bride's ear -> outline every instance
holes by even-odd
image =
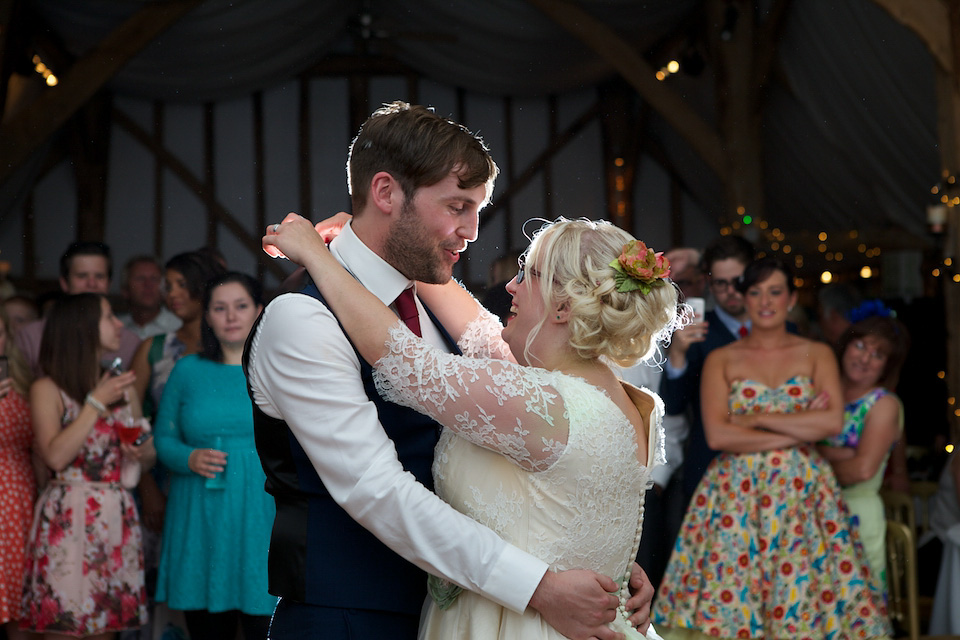
[[[556,305],[553,313],[549,319],[552,323],[559,324],[564,324],[569,321],[570,311],[570,305],[568,301]]]

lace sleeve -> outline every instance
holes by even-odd
[[[486,358],[467,358],[443,352],[418,338],[399,321],[389,330],[388,353],[374,364],[374,379],[378,392],[386,400],[412,408],[431,417],[473,443],[506,456],[522,468],[540,472],[550,467],[561,455],[567,442],[569,423],[564,404],[551,380],[552,373],[542,369],[521,366],[511,362]]]
[[[465,356],[475,358],[486,358],[515,361],[511,354],[510,348],[503,340],[501,336],[503,325],[499,318],[481,306],[478,315],[468,323],[458,342],[458,346]]]

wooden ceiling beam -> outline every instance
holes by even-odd
[[[157,161],[181,180],[204,204],[213,221],[223,225],[254,257],[260,257],[262,249],[260,236],[256,233],[249,231],[245,225],[236,219],[224,205],[218,201],[211,184],[195,175],[191,169],[171,151],[152,135],[140,126],[136,121],[115,106],[111,112],[114,122],[154,155]],[[267,269],[281,280],[288,275],[277,261],[271,260],[264,263]],[[208,244],[216,245],[207,238]]]
[[[786,18],[792,0],[775,0],[768,13],[766,18],[757,28],[757,50],[755,55],[754,82],[755,86],[761,90],[766,84],[776,59],[779,41],[786,24]]]
[[[204,0],[168,0],[161,3],[147,4],[115,29],[87,54],[76,62],[61,78],[58,85],[46,91],[31,105],[12,118],[0,130],[0,184],[53,134],[120,70],[127,62],[181,17],[199,5]]]
[[[951,41],[951,25],[947,3],[943,0],[872,0],[879,6],[884,9],[895,19],[918,35],[942,70],[950,74],[955,67],[954,50]]]
[[[691,146],[712,170],[725,181],[727,172],[725,155],[719,134],[677,94],[655,78],[656,72],[636,50],[615,31],[568,0],[527,0],[567,31],[589,46],[619,73]]]

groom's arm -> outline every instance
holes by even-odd
[[[380,425],[375,405],[367,397],[360,379],[360,366],[355,353],[325,305],[305,295],[287,295],[274,300],[265,311],[251,346],[249,373],[254,400],[266,414],[285,419],[334,500],[357,521],[402,557],[428,572],[442,576],[517,612],[536,603],[547,621],[571,637],[615,639],[613,632],[590,622],[608,615],[612,620],[616,598],[606,593],[602,576],[586,571],[547,575],[547,564],[502,540],[494,532],[452,508],[418,482],[398,461],[395,447]]]

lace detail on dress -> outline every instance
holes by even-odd
[[[444,431],[437,448],[433,470],[438,494],[460,511],[490,527],[504,539],[549,563],[554,570],[588,567],[619,579],[629,566],[640,519],[641,493],[650,485],[649,469],[636,460],[636,433],[633,426],[605,393],[577,377],[555,374],[550,380],[568,414],[569,434],[565,448],[553,466],[539,473],[525,473],[493,453],[479,450],[450,431]],[[662,405],[653,393],[656,403],[651,413],[648,461],[660,458]]]
[[[389,331],[387,343],[388,353],[374,365],[374,379],[378,392],[386,400],[412,408],[431,417],[475,444],[502,454],[526,470],[542,471],[551,467],[564,452],[570,423],[565,407],[554,386],[557,374],[541,369],[525,367],[503,360],[468,358],[447,353],[426,343],[398,321]]]
[[[503,325],[497,317],[481,306],[478,316],[469,322],[458,342],[458,346],[465,356],[477,358],[483,357],[500,360],[512,360],[511,349],[503,340],[501,336]]]

